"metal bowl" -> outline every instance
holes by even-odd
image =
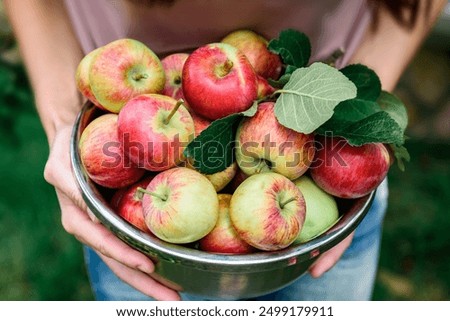
[[[357,227],[368,211],[374,196],[374,192],[364,197],[349,201],[345,201],[339,205],[341,217],[339,221],[329,230],[322,235],[304,244],[289,247],[283,250],[240,255],[226,255],[214,254],[179,245],[170,244],[142,232],[128,223],[113,211],[97,187],[88,177],[81,163],[78,146],[78,142],[82,131],[95,115],[97,110],[90,104],[86,104],[78,115],[73,131],[71,142],[71,159],[74,175],[85,202],[94,215],[121,240],[150,257],[155,264],[155,271],[152,276],[160,282],[176,290],[203,296],[214,299],[242,299],[254,297],[266,294],[284,287],[294,281],[305,273],[318,256],[337,244],[345,238]]]

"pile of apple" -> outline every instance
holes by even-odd
[[[101,110],[101,114],[87,124],[80,137],[79,152],[85,171],[93,182],[114,192],[110,205],[119,215],[142,231],[170,243],[194,245],[200,250],[230,254],[277,250],[316,238],[335,224],[339,218],[336,198],[357,198],[368,194],[378,186],[387,174],[390,164],[389,152],[382,143],[368,144],[358,147],[349,146],[344,139],[329,138],[296,132],[279,124],[274,114],[273,88],[267,79],[278,79],[284,67],[279,56],[267,50],[267,40],[251,31],[240,30],[230,34],[219,43],[212,43],[198,48],[191,53],[175,53],[161,59],[141,42],[131,39],[120,39],[95,50],[84,57],[77,70],[76,78],[79,91]],[[244,117],[236,132],[234,162],[225,170],[208,175],[201,173],[183,153],[186,146],[215,120],[249,109],[256,101],[260,102],[254,117]]]

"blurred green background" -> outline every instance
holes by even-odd
[[[405,173],[393,167],[389,174],[390,188],[389,209],[385,223],[380,264],[374,296],[374,300],[450,300],[450,292],[450,84],[450,25],[448,16],[442,18],[420,52],[409,67],[396,90],[396,94],[407,104],[410,120],[408,147],[412,161],[407,164]],[[48,152],[47,142],[33,103],[33,97],[7,22],[2,13],[0,1],[0,245],[0,300],[93,300],[83,262],[81,245],[70,235],[65,232],[61,226],[59,208],[53,188],[43,180],[43,172]]]

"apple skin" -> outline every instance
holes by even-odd
[[[137,181],[144,175],[145,171],[139,168],[128,159],[123,150],[123,147],[119,139],[117,125],[118,116],[114,114],[105,114],[93,120],[83,131],[79,143],[79,149],[81,161],[89,177],[97,184],[109,188],[121,188],[132,184]]]
[[[76,79],[76,84],[78,89],[83,96],[89,100],[96,106],[103,110],[106,110],[97,100],[92,92],[91,87],[89,81],[89,73],[92,61],[94,57],[101,51],[101,47],[92,51],[83,57],[79,64],[77,68],[75,77]]]
[[[197,49],[189,56],[184,65],[182,76],[182,84],[184,95],[190,108],[196,113],[211,120],[219,119],[231,114],[244,111],[249,108],[257,97],[257,81],[256,74],[246,57],[234,47],[230,45],[222,43],[213,43],[201,47]]]
[[[156,196],[144,194],[142,202],[145,220],[147,225],[152,233],[159,238],[167,242],[179,244],[184,244],[194,242],[199,240],[205,236],[213,229],[217,222],[219,213],[219,203],[216,191],[208,179],[201,174],[193,170],[182,167],[167,170],[156,175],[145,190],[163,196],[164,200]]]
[[[259,105],[257,113],[251,118],[244,118],[239,125],[236,135],[236,158],[238,165],[245,174],[252,175],[259,173],[272,171],[283,175],[292,180],[296,179],[306,172],[313,160],[315,151],[314,138],[314,134],[303,134],[282,126],[277,120],[274,113],[274,102],[266,102]]]
[[[318,187],[310,177],[304,175],[292,182],[301,190],[306,206],[306,214],[305,221],[301,230],[294,243],[295,244],[304,243],[320,235],[326,231],[338,221],[339,217],[338,207],[335,199],[330,195]]]
[[[236,173],[238,168],[236,162],[234,162],[224,170],[213,174],[204,174],[207,179],[212,183],[216,191],[220,191],[227,186],[230,181],[232,180]]]
[[[119,114],[118,126],[119,136],[123,143],[125,153],[129,156],[130,160],[139,166],[151,171],[160,171],[168,169],[180,164],[184,157],[183,152],[186,145],[193,139],[194,133],[194,124],[191,116],[185,107],[182,104],[171,118],[169,124],[164,123],[178,101],[170,97],[156,94],[147,94],[138,96],[129,101],[123,108]]]
[[[204,129],[206,129],[211,123],[211,121],[203,117],[198,115],[194,112],[191,111],[191,116],[193,120],[194,124],[194,132],[196,138]]]
[[[256,73],[266,79],[271,78],[275,80],[279,78],[282,70],[282,63],[280,57],[276,54],[269,51],[267,47],[269,42],[265,38],[250,30],[238,30],[231,33],[224,38],[221,42],[229,44],[237,48],[248,58]]]
[[[311,167],[311,176],[317,185],[329,194],[341,198],[357,198],[368,194],[375,189],[376,189],[386,176],[390,166],[390,159],[389,152],[383,144],[379,143],[366,144],[358,147],[349,145],[345,139],[336,137],[321,137],[318,141],[318,146],[314,163]]]
[[[147,226],[145,222],[142,204],[143,193],[137,190],[139,187],[146,188],[153,178],[153,176],[149,176],[130,186],[118,190],[113,197],[113,200],[115,195],[119,195],[116,210],[119,215],[128,222],[137,228],[146,233],[151,233]]]
[[[257,95],[257,99],[262,99],[274,93],[276,89],[270,85],[266,79],[258,75],[257,79],[258,87]]]
[[[230,207],[230,216],[232,223],[240,237],[249,244],[258,249],[266,251],[273,251],[282,249],[287,247],[294,242],[302,228],[305,218],[306,208],[304,199],[300,191],[293,182],[281,175],[276,173],[261,173],[249,177],[238,187],[231,198]]]
[[[158,93],[162,92],[165,82],[165,76],[163,67],[161,62],[154,52],[142,43],[132,39],[125,38],[114,41],[102,47],[100,51],[92,58],[91,65],[89,72],[89,81],[93,94],[98,102],[107,110],[114,113],[118,113],[125,104],[131,99],[141,94]]]
[[[165,73],[166,80],[164,88],[162,92],[163,95],[169,96],[177,100],[181,99],[185,100],[182,88],[182,72],[184,64],[186,60],[190,55],[186,53],[176,53],[165,57],[161,60]]]
[[[204,251],[216,253],[229,254],[244,254],[253,252],[257,250],[241,239],[235,230],[231,222],[229,210],[230,202],[232,195],[228,194],[218,194],[219,206],[219,217],[214,229],[199,241],[199,249]]]

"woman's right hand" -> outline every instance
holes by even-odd
[[[127,245],[119,239],[96,219],[89,211],[82,198],[74,179],[71,168],[69,153],[70,140],[73,124],[63,126],[55,132],[54,138],[50,145],[50,155],[45,167],[44,176],[47,182],[54,185],[61,210],[61,219],[63,227],[68,233],[72,234],[81,242],[95,250],[103,260],[120,279],[145,294],[158,300],[180,300],[179,294],[175,291],[166,287],[151,277],[154,270],[153,262],[145,255]]]

